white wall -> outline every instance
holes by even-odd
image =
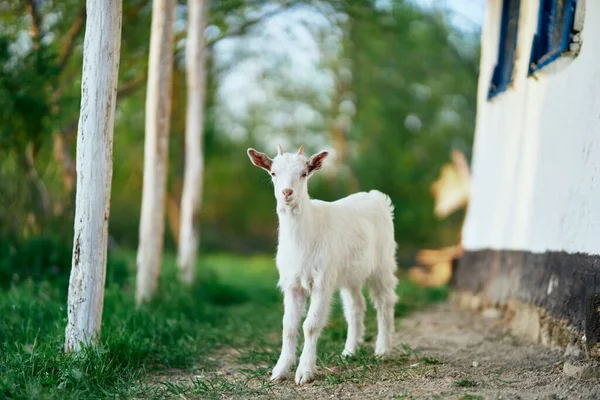
[[[600,254],[600,0],[587,0],[582,35],[583,44],[577,58],[561,58],[537,73],[538,80],[527,76],[532,39],[537,27],[539,0],[522,0],[518,36],[517,58],[513,75],[513,86],[490,101],[486,99],[497,55],[502,0],[488,0],[482,35],[482,50],[475,140],[472,164],[473,175],[471,199],[463,232],[463,244],[466,250],[492,249],[528,250],[533,252],[560,251]]]

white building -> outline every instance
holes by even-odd
[[[505,303],[512,299],[542,307],[556,321],[563,320],[578,333],[586,333],[589,345],[596,343],[600,334],[600,150],[600,0],[488,0],[481,39],[482,47],[472,170],[471,198],[463,231],[463,244],[466,252],[458,267],[455,282],[457,288],[479,293],[497,303]],[[541,324],[538,332],[531,333],[533,340],[561,342]]]

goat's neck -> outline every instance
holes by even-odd
[[[277,212],[279,220],[280,233],[291,233],[304,227],[312,221],[313,207],[307,192],[298,198],[296,203],[292,206],[277,203]]]

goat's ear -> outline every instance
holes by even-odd
[[[266,154],[259,152],[252,148],[247,149],[247,153],[251,161],[254,165],[263,169],[270,173],[272,163],[272,159],[267,156]]]
[[[329,153],[326,151],[322,151],[310,157],[310,158],[307,162],[307,169],[309,174],[310,174],[315,171],[322,168],[323,164],[323,162],[328,155]]]

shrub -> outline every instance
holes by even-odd
[[[30,279],[36,282],[48,281],[63,289],[67,289],[70,274],[72,253],[72,244],[67,244],[57,239],[50,237],[36,237],[24,241],[18,242],[6,240],[0,240],[0,287],[7,287]],[[107,262],[107,283],[115,283],[121,285],[128,279],[129,273],[127,262],[123,257],[115,254],[109,254]]]

